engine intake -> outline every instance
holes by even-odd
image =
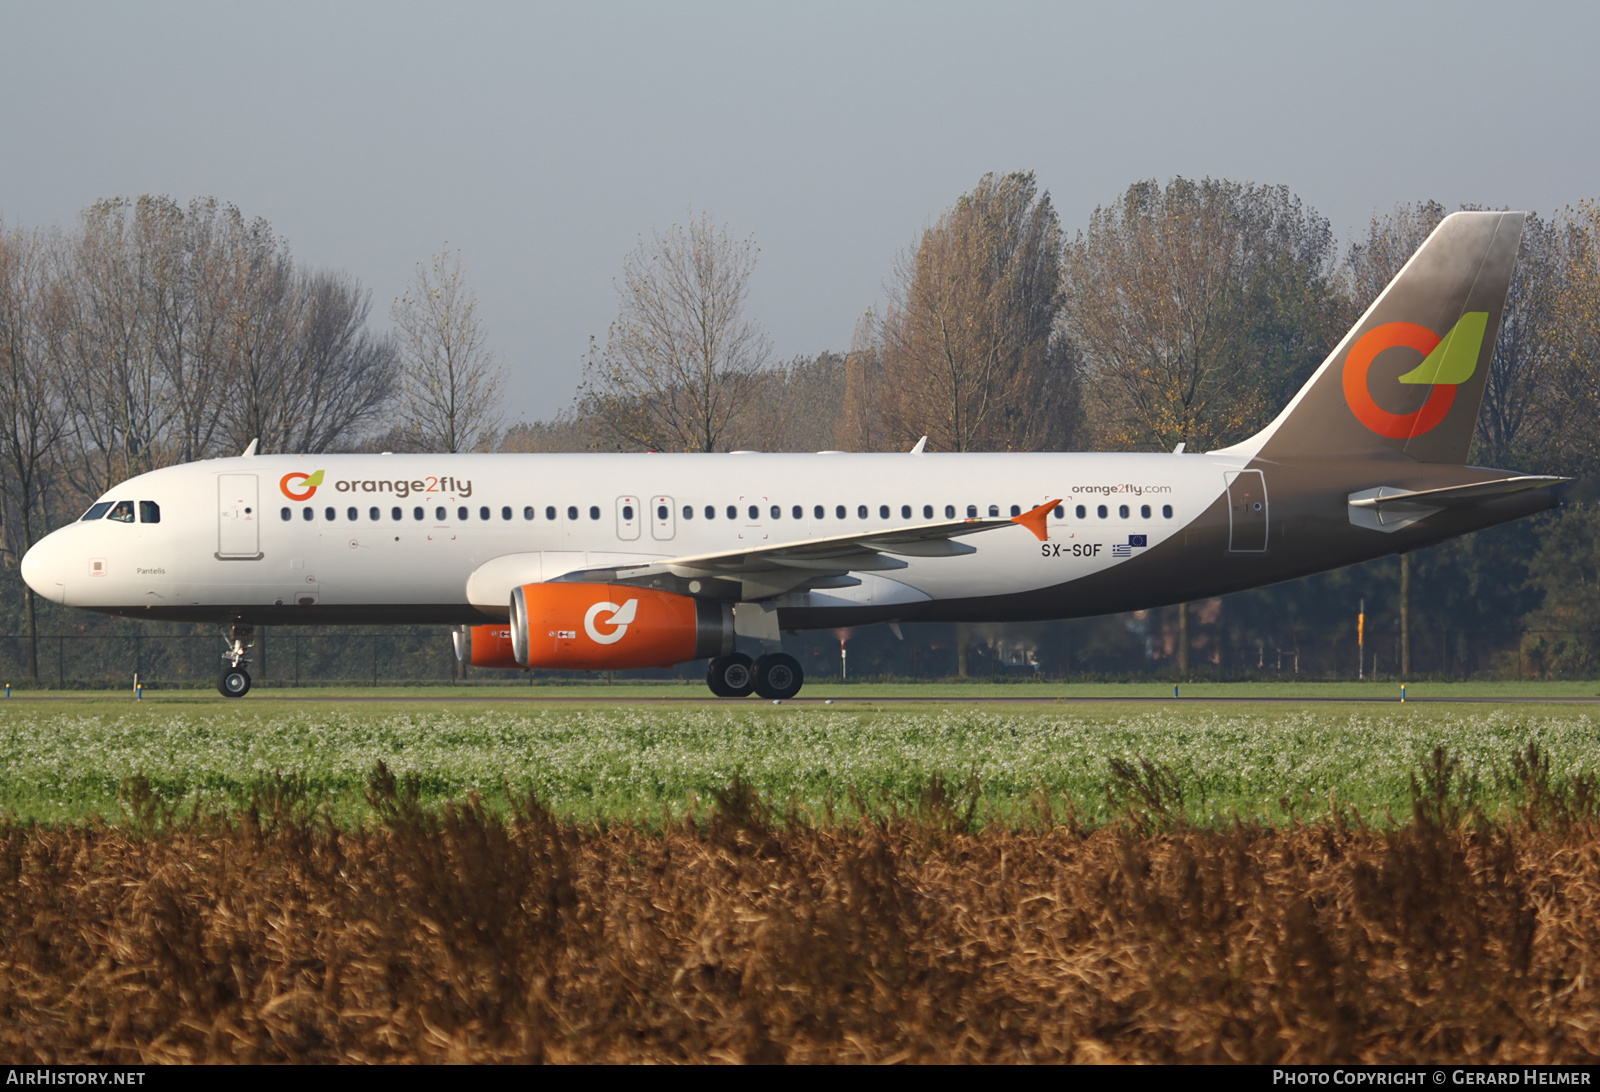
[[[520,586],[511,592],[510,629],[514,662],[521,667],[600,670],[671,666],[686,661],[728,654],[734,648],[734,625],[729,605],[656,590],[606,584],[540,583]]]

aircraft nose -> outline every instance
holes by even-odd
[[[65,603],[66,596],[64,567],[59,557],[59,552],[48,536],[27,551],[20,564],[20,573],[26,583],[36,594],[58,603]]]

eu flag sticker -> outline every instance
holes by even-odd
[[[1147,547],[1147,535],[1142,535],[1129,534],[1128,546],[1138,548]]]

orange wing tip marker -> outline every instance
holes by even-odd
[[[1038,540],[1042,542],[1048,540],[1047,519],[1049,514],[1060,502],[1060,498],[1047,502],[1027,512],[1017,516],[1011,517],[1011,522],[1021,525],[1033,533]]]

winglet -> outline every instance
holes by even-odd
[[[1016,523],[1028,529],[1040,542],[1047,541],[1048,535],[1046,522],[1049,514],[1060,502],[1060,498],[1049,501],[1025,513],[1011,518],[1011,522]]]

